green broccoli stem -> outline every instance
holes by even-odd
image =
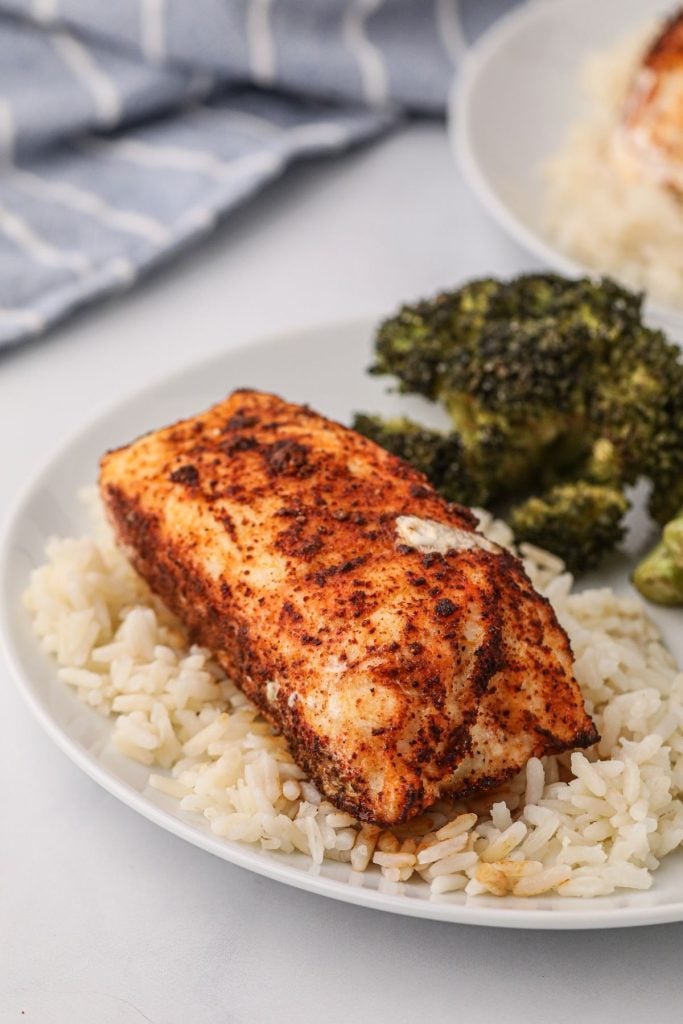
[[[660,541],[635,569],[632,578],[634,584],[643,596],[658,604],[672,606],[683,605],[683,509],[665,527]]]

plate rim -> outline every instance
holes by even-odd
[[[108,405],[94,417],[89,418],[51,450],[24,483],[10,507],[0,534],[0,643],[11,678],[36,721],[53,742],[84,773],[114,797],[146,819],[195,846],[237,866],[304,891],[385,912],[453,924],[556,931],[630,927],[679,922],[683,919],[683,892],[677,902],[641,907],[600,908],[599,903],[592,903],[594,914],[567,910],[514,907],[454,903],[447,900],[419,899],[353,886],[347,882],[300,871],[279,860],[277,851],[262,851],[257,847],[224,839],[187,822],[134,789],[69,736],[38,699],[31,683],[31,671],[23,665],[21,651],[11,626],[17,609],[10,605],[9,564],[14,534],[19,527],[22,512],[30,503],[53,463],[69,454],[89,432],[113,418],[157,389],[170,387],[189,371],[203,375],[248,350],[271,347],[285,343],[294,344],[314,335],[325,345],[324,334],[333,331],[363,333],[374,330],[377,319],[366,316],[274,332],[189,363],[182,369],[158,377]]]
[[[451,151],[466,183],[485,211],[512,239],[533,256],[561,273],[595,278],[612,275],[587,266],[572,258],[531,227],[509,207],[494,188],[476,156],[473,142],[471,109],[472,95],[494,59],[520,34],[538,19],[550,14],[564,16],[565,11],[575,13],[575,0],[528,0],[498,19],[485,31],[467,52],[459,72],[450,88],[447,104],[447,132]],[[683,311],[649,299],[645,293],[644,307],[648,317],[679,331],[683,330]]]

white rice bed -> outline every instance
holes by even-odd
[[[642,56],[652,37],[652,30],[627,39],[606,51],[590,55],[581,69],[581,79],[576,88],[584,93],[585,113],[573,127],[559,149],[541,169],[544,186],[543,217],[545,229],[561,250],[596,272],[609,273],[635,289],[646,291],[653,299],[680,308],[683,304],[683,201],[674,191],[662,186],[653,174],[642,173],[630,156],[620,129],[627,94]]]
[[[149,785],[179,801],[181,809],[203,815],[216,835],[274,850],[300,851],[319,863],[326,859],[348,862],[357,873],[376,865],[388,884],[425,882],[435,895],[452,892],[529,897],[551,892],[577,897],[605,896],[619,888],[648,889],[661,859],[683,842],[683,679],[641,604],[604,589],[572,594],[572,578],[554,556],[523,545],[521,552],[535,585],[547,594],[571,639],[582,693],[603,739],[588,752],[531,760],[524,771],[496,793],[464,802],[442,801],[416,820],[390,831],[362,824],[325,801],[294,762],[286,744],[202,648],[187,645],[182,628],[135,573],[100,520],[90,537],[50,540],[46,549],[47,562],[33,573],[24,601],[45,649],[57,658],[60,680],[69,684],[83,701],[114,720],[112,742],[120,752],[150,767]],[[506,525],[481,512],[481,528],[492,539],[511,547],[513,539]]]

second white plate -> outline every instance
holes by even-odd
[[[539,166],[560,147],[570,126],[580,113],[582,99],[578,82],[580,65],[589,53],[614,45],[621,38],[672,11],[672,0],[600,0],[534,0],[514,10],[486,32],[472,49],[452,93],[450,104],[450,135],[460,166],[469,184],[488,211],[508,233],[535,256],[561,272],[575,275],[593,272],[558,249],[544,231],[541,218]],[[653,302],[647,306],[651,318],[680,329],[683,322],[682,312]]]

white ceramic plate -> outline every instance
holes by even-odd
[[[582,99],[578,83],[579,67],[588,53],[615,45],[621,37],[655,22],[676,6],[672,0],[542,0],[532,0],[495,23],[472,48],[450,101],[450,135],[461,167],[467,181],[491,215],[527,250],[561,272],[571,274],[594,273],[558,249],[544,232],[541,217],[539,166],[561,146],[569,128],[581,113]],[[654,303],[648,306],[651,317],[680,328],[683,318],[682,312]]]
[[[348,422],[353,410],[425,412],[427,403],[386,394],[386,382],[364,373],[371,358],[372,323],[351,323],[279,337],[227,354],[156,385],[124,402],[85,429],[50,459],[20,499],[12,515],[0,552],[0,636],[21,692],[47,733],[76,764],[111,793],[146,817],[184,839],[224,859],[283,882],[324,895],[393,912],[447,921],[508,927],[585,928],[645,924],[683,919],[683,855],[670,856],[657,874],[655,887],[648,892],[630,892],[586,901],[552,897],[530,900],[463,897],[462,893],[432,898],[425,884],[386,885],[375,870],[358,877],[345,865],[331,862],[316,868],[301,854],[287,856],[224,840],[212,834],[201,817],[180,811],[177,803],[147,786],[148,770],[114,751],[108,742],[112,723],[82,704],[56,677],[56,664],[41,650],[19,601],[31,569],[42,562],[45,540],[53,534],[74,535],[88,527],[76,494],[81,485],[95,481],[99,454],[142,433],[208,407],[238,385],[275,391],[294,401],[305,402],[333,418]],[[680,613],[656,613],[670,643],[683,660]],[[617,559],[600,581],[627,589],[626,561]]]

